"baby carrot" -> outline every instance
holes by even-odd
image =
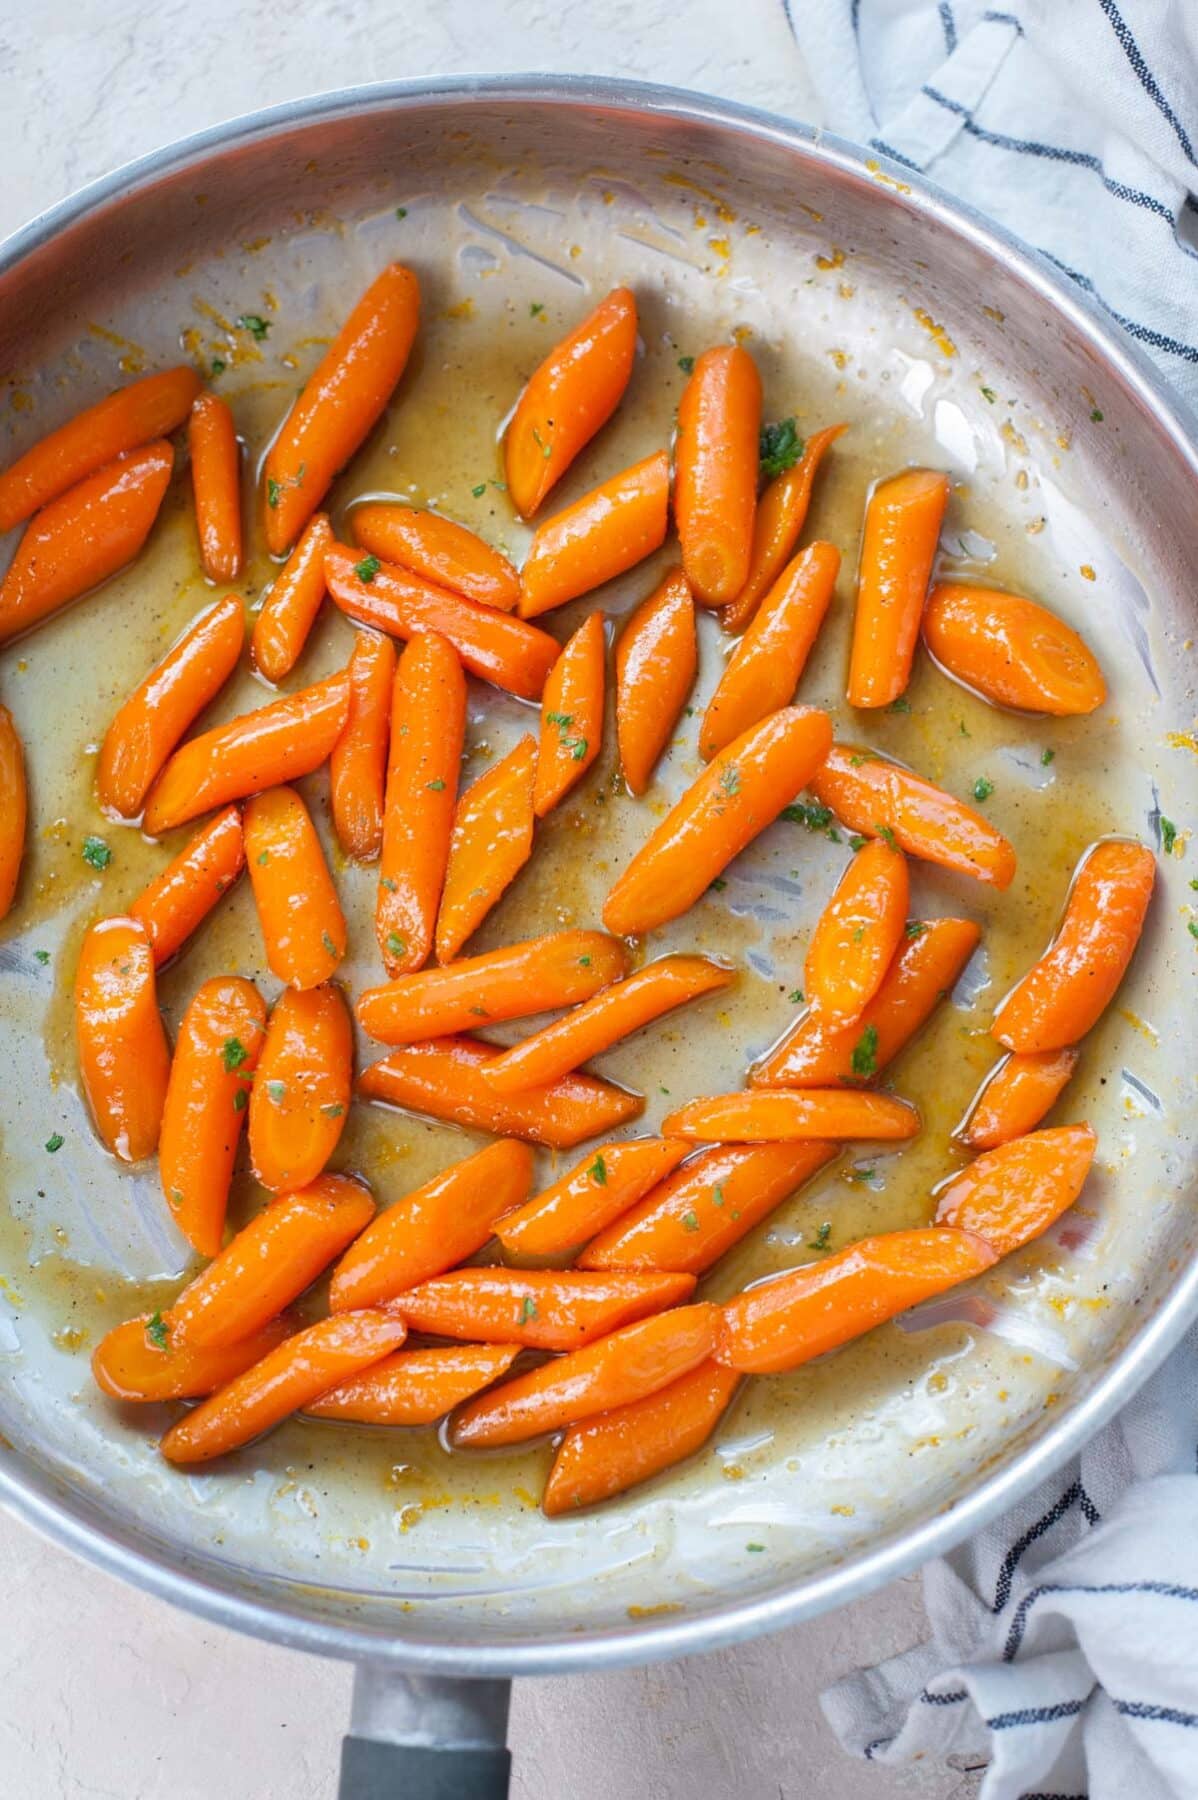
[[[540,737],[534,784],[534,812],[542,819],[590,768],[600,752],[604,720],[606,639],[604,614],[595,611],[566,643],[547,681],[542,699]]]
[[[363,550],[390,564],[409,569],[426,580],[482,605],[510,612],[520,597],[520,577],[511,562],[465,526],[434,512],[400,504],[368,503],[356,507],[351,514],[354,537]]]
[[[371,1065],[359,1078],[358,1091],[364,1097],[474,1129],[513,1136],[561,1150],[610,1131],[640,1115],[644,1098],[590,1076],[571,1073],[550,1085],[509,1096],[497,1094],[481,1073],[497,1051],[470,1037],[450,1036],[432,1043],[413,1045]]]
[[[928,586],[950,488],[949,476],[934,470],[912,468],[877,485],[868,502],[861,550],[847,695],[850,705],[867,708],[885,707],[901,695],[908,683]]]
[[[240,453],[232,413],[226,401],[206,391],[197,397],[189,417],[188,440],[202,568],[210,580],[225,584],[236,580],[242,567],[242,539],[240,469]]]
[[[984,1240],[999,1258],[1042,1234],[1077,1199],[1087,1177],[1096,1147],[1096,1133],[1087,1123],[1034,1131],[988,1151],[936,1188],[936,1225],[962,1229]]]
[[[872,837],[885,836],[888,830],[903,851],[1005,890],[1013,877],[1016,863],[1013,847],[984,817],[934,784],[870,751],[837,742],[810,781],[811,792],[834,813],[848,831]]]
[[[1080,636],[1053,612],[1024,596],[949,581],[933,586],[924,615],[923,638],[934,659],[950,676],[997,705],[1058,717],[1093,713],[1106,699],[1106,685],[1098,662]]]
[[[349,702],[348,674],[340,672],[189,740],[174,752],[156,779],[146,801],[142,822],[144,833],[154,837],[205,812],[308,774],[327,760],[347,721]]]
[[[536,740],[530,735],[521,739],[501,760],[486,771],[459,797],[454,812],[448,859],[434,936],[438,962],[450,962],[486,917],[531,855],[535,820],[533,796],[537,756]]]
[[[344,1176],[325,1174],[303,1189],[281,1195],[262,1209],[182,1292],[169,1310],[172,1324],[182,1338],[196,1346],[225,1346],[258,1331],[297,1298],[371,1221],[376,1204],[362,1183]]]
[[[524,1257],[546,1258],[565,1257],[624,1215],[670,1174],[693,1147],[683,1139],[651,1138],[606,1144],[560,1179],[499,1222],[496,1233],[506,1252]]]
[[[749,843],[775,820],[785,805],[816,775],[831,745],[831,724],[826,714],[813,708],[791,707],[774,713],[722,750],[678,801],[616,881],[603,907],[603,922],[619,936],[640,935],[684,913]]]
[[[23,747],[11,714],[0,704],[0,921],[9,913],[15,897],[24,850],[28,806]]]
[[[751,621],[763,596],[773,587],[793,553],[808,512],[813,485],[827,448],[848,428],[844,423],[822,429],[807,439],[798,461],[775,477],[761,493],[756,511],[749,569],[743,588],[721,611],[721,623],[730,634],[742,631]]]
[[[522,570],[521,618],[529,619],[588,592],[628,570],[660,547],[666,536],[669,488],[669,458],[662,450],[617,474],[541,524],[535,533]]]
[[[329,1303],[335,1312],[379,1304],[473,1256],[491,1238],[496,1219],[525,1200],[533,1178],[533,1158],[527,1144],[503,1139],[456,1163],[388,1206],[346,1251],[333,1274]]]
[[[719,346],[699,356],[680,401],[675,456],[675,517],[682,550],[683,566],[698,600],[715,607],[733,601],[745,585],[751,562],[758,481],[762,393],[760,377],[752,357],[740,346]]]
[[[274,685],[282,681],[298,661],[326,593],[324,559],[334,541],[328,515],[318,512],[310,519],[282,569],[267,592],[254,624],[251,640],[251,659],[255,668]]]
[[[251,797],[244,810],[245,853],[270,969],[284,982],[297,989],[314,988],[331,979],[346,951],[345,919],[312,820],[304,803],[294,790],[283,785]]]
[[[1033,1131],[1055,1102],[1072,1076],[1081,1052],[1072,1048],[1022,1054],[1009,1052],[991,1069],[954,1137],[972,1151],[990,1150]]]
[[[353,1042],[349,1016],[337,987],[330,985],[301,991],[286,987],[271,1012],[249,1105],[249,1151],[254,1174],[262,1186],[274,1192],[308,1187],[321,1174],[339,1141],[351,1099]]]
[[[817,541],[801,552],[785,570],[760,606],[726,667],[705,714],[699,732],[700,751],[706,760],[774,711],[790,703],[832,598],[841,555],[832,545]]]
[[[0,586],[0,643],[9,640],[104,581],[136,557],[150,533],[171,476],[174,455],[169,443],[159,440],[110,462],[52,501],[28,524]]]
[[[200,379],[190,367],[180,366],[150,375],[111,394],[38,441],[0,476],[0,534],[8,531],[118,457],[154,439],[163,439],[186,419],[200,387]]]
[[[97,795],[104,811],[130,820],[139,814],[152,783],[189,726],[217,694],[237,665],[246,635],[242,601],[230,594],[200,614],[121,706],[107,730],[97,765]]]
[[[552,1082],[673,1009],[728,986],[734,978],[733,969],[698,956],[672,955],[660,958],[613,985],[496,1057],[484,1070],[484,1078],[499,1094],[510,1094]]]
[[[355,1007],[360,1025],[372,1037],[385,1044],[404,1044],[468,1031],[482,1020],[498,1022],[578,1004],[627,973],[628,953],[620,941],[597,931],[565,930],[399,978],[361,993]]]
[[[144,1314],[109,1330],[92,1355],[91,1368],[96,1383],[109,1397],[132,1404],[204,1397],[222,1387],[273,1351],[293,1330],[293,1323],[284,1318],[273,1318],[256,1333],[231,1344],[197,1346],[172,1329],[172,1314]]]
[[[556,345],[535,371],[521,394],[504,439],[505,477],[512,502],[523,518],[530,518],[585,445],[593,438],[614,412],[629,382],[636,350],[637,313],[634,295],[625,287],[613,289],[574,331]]]
[[[742,1293],[723,1307],[715,1356],[723,1365],[748,1373],[775,1373],[790,1370],[859,1336],[918,1303],[985,1271],[997,1260],[995,1251],[982,1239],[966,1231],[932,1227],[867,1237],[839,1252],[770,1279]]]
[[[307,1416],[382,1425],[409,1426],[432,1424],[505,1373],[518,1354],[520,1346],[463,1344],[396,1352],[324,1394],[306,1408]]]
[[[1126,840],[1110,839],[1092,845],[1079,863],[1068,895],[1064,917],[1052,944],[999,1005],[991,1030],[1006,1048],[1027,1053],[1063,1048],[1076,1043],[1096,1023],[1122,981],[1140,937],[1155,881],[1155,857],[1145,846]]]
[[[421,968],[431,952],[448,861],[465,726],[467,686],[457,654],[448,641],[432,631],[416,634],[401,654],[393,686],[380,867],[375,909],[375,933],[388,974],[393,977]]]
[[[720,1310],[707,1302],[674,1308],[627,1326],[514,1379],[469,1403],[451,1420],[450,1439],[455,1447],[510,1444],[558,1430],[579,1420],[657,1392],[702,1363],[712,1354]]]
[[[497,1267],[460,1268],[398,1295],[393,1305],[412,1329],[446,1337],[519,1344],[531,1348],[555,1351],[573,1351],[615,1330],[687,1300],[695,1288],[693,1275],[637,1271],[521,1270]]]
[[[304,388],[270,448],[263,467],[265,535],[271,555],[280,555],[293,543],[330,488],[335,477],[348,462],[379,419],[404,370],[417,329],[420,298],[416,275],[396,262],[383,269],[357,303]]]
[[[921,1123],[917,1110],[907,1102],[887,1094],[828,1089],[778,1090],[760,1089],[697,1099],[670,1114],[662,1124],[666,1133],[713,1143],[853,1139],[902,1140],[916,1135]]]
[[[170,1066],[170,1053],[157,1003],[153,956],[145,929],[132,918],[101,918],[87,930],[80,950],[74,989],[76,1042],[81,1082],[96,1128],[106,1147],[123,1162],[136,1163],[151,1155],[157,1147]]]
[[[406,1334],[402,1320],[389,1313],[369,1311],[325,1318],[288,1338],[265,1357],[182,1417],[166,1434],[158,1447],[169,1462],[186,1465],[209,1461],[243,1445],[399,1347]]]
[[[207,822],[134,900],[129,914],[143,926],[151,943],[156,968],[162,966],[173,957],[244,868],[245,857],[241,815],[238,808],[230,805]]]
[[[618,639],[616,650],[616,723],[621,766],[628,787],[636,796],[644,792],[655,765],[673,731],[698,670],[694,604],[690,587],[680,567],[669,571],[659,586],[637,607]]]
[[[866,843],[853,857],[815,927],[805,961],[805,985],[809,1003],[832,1024],[845,1024],[857,1019],[878,990],[904,937],[909,895],[909,880],[906,859],[879,837]]]
[[[365,630],[359,634],[348,667],[350,701],[346,726],[334,747],[330,761],[330,805],[336,833],[344,854],[356,861],[374,861],[380,854],[383,826],[383,812],[392,698],[397,657],[392,640]]]

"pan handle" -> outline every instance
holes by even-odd
[[[338,1800],[508,1800],[511,1758],[505,1742],[510,1698],[510,1682],[499,1680],[468,1680],[406,1675],[373,1665],[356,1666],[349,1734],[343,1740]]]

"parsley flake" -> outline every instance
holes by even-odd
[[[725,1192],[722,1184],[716,1184],[713,1189],[712,1194],[712,1204],[718,1208],[722,1208],[725,1203]]]
[[[46,1142],[44,1148],[49,1153],[54,1154],[63,1146],[65,1139],[62,1134],[55,1132],[51,1136]]]
[[[878,835],[892,851],[897,851],[899,847],[893,828],[875,821],[875,829]]]
[[[440,792],[444,791],[446,785],[443,779],[439,778],[435,778],[425,784],[427,791]]]
[[[851,1068],[854,1076],[865,1078],[873,1076],[877,1070],[878,1030],[873,1024],[866,1026],[851,1055]]]
[[[855,853],[860,851],[869,840],[860,834],[851,834],[848,840],[849,847]]]
[[[97,870],[102,871],[110,864],[112,852],[103,839],[94,835],[90,835],[83,841],[82,852],[83,860]]]
[[[887,711],[893,714],[910,714],[912,709],[909,701],[905,695],[900,695],[888,705]]]
[[[916,939],[925,933],[929,927],[923,921],[912,920],[907,922],[904,929],[906,938],[910,940]]]
[[[265,320],[260,315],[249,313],[239,315],[236,321],[238,327],[249,332],[256,342],[261,342],[266,338],[271,327],[270,322]]]
[[[730,796],[735,796],[740,792],[741,784],[741,776],[738,767],[733,764],[726,767],[720,775],[720,785],[724,792]]]
[[[679,369],[688,376],[693,372],[695,361],[694,355],[682,355],[677,360]]]
[[[235,1035],[226,1039],[222,1046],[222,1057],[224,1069],[228,1072],[232,1072],[240,1068],[248,1060],[248,1053],[244,1046]]]
[[[1191,920],[1187,922],[1187,927],[1190,934],[1198,940],[1198,921]]]
[[[829,1246],[831,1230],[831,1221],[826,1220],[821,1223],[814,1238],[810,1240],[807,1247],[817,1252],[825,1252]]]
[[[794,416],[782,421],[764,425],[761,429],[759,437],[759,458],[761,475],[767,479],[775,477],[792,467],[802,455],[804,450],[803,440],[798,436]]]
[[[235,1092],[233,1099],[233,1107],[235,1112],[239,1113],[245,1109],[248,1102],[248,1095],[246,1090],[243,1086]]]
[[[354,565],[354,573],[362,581],[368,584],[372,582],[381,567],[380,559],[372,554],[370,554]]]
[[[996,392],[991,388],[987,386],[981,386],[980,392],[989,404],[995,404],[997,397]]]
[[[764,1553],[766,1547],[762,1544],[750,1542],[745,1545],[746,1551],[752,1553]]]
[[[536,301],[530,303],[529,311],[531,317],[537,317],[545,311],[544,304]]]
[[[160,1311],[156,1310],[147,1322],[145,1332],[147,1339],[159,1349],[164,1350],[168,1347],[169,1337],[169,1328]]]
[[[982,803],[994,793],[994,782],[987,777],[981,775],[974,783],[972,791],[974,799]]]
[[[287,1094],[287,1084],[281,1080],[271,1080],[266,1083],[267,1095],[273,1104],[281,1105]]]
[[[471,492],[473,497],[477,498],[483,496],[486,491],[487,484],[485,481],[472,487]]]
[[[395,957],[403,956],[406,952],[406,943],[396,932],[392,931],[387,935],[386,946],[388,953]]]
[[[326,931],[322,933],[322,944],[327,954],[334,957],[339,957],[341,953],[333,939],[329,933]]]
[[[598,1185],[606,1187],[608,1179],[607,1168],[604,1157],[600,1153],[587,1171],[588,1176]]]
[[[1055,760],[1055,751],[1050,748],[1045,748],[1041,753],[1040,760],[1041,766],[1047,767]]]
[[[343,1104],[339,1103],[332,1103],[323,1105],[319,1109],[322,1116],[333,1119],[340,1118],[343,1114],[345,1109]]]
[[[526,1296],[523,1301],[518,1319],[518,1324],[523,1325],[538,1318],[538,1310],[535,1302],[531,1296]]]
[[[798,1005],[803,1003],[805,997],[802,989],[797,988],[790,991],[788,995],[788,1001],[792,1004]]]
[[[700,1222],[697,1215],[693,1210],[690,1210],[682,1216],[681,1222],[684,1230],[690,1233],[697,1232],[700,1228]]]
[[[1104,418],[1104,412],[1096,406],[1091,409],[1090,417],[1092,422],[1102,422]]]
[[[270,860],[270,853],[268,849],[263,849],[258,855],[256,859],[258,866],[266,866]]]
[[[1177,837],[1177,828],[1174,822],[1162,815],[1159,821],[1160,834],[1162,853],[1170,856],[1173,852]]]
[[[35,960],[41,965],[45,966],[49,964],[51,960],[50,952],[43,949],[38,949],[33,952]]]
[[[407,208],[403,206],[397,206],[395,209],[395,215],[398,220],[403,220],[407,215]]]
[[[218,357],[213,357],[210,367],[211,377],[216,378],[225,371],[227,365],[225,359]]]
[[[814,831],[827,830],[833,817],[831,809],[819,803],[794,802],[783,809],[779,817],[784,821],[803,825]]]

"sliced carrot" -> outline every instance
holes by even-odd
[[[863,748],[836,743],[809,783],[810,789],[850,832],[873,837],[891,835],[903,851],[1002,889],[1008,887],[1016,869],[1015,853],[1007,839],[976,811],[927,780]]]
[[[240,452],[232,413],[226,401],[206,391],[197,397],[189,417],[188,440],[202,568],[210,580],[221,583],[236,581],[242,567],[242,539],[240,469]]]
[[[920,1128],[920,1117],[913,1105],[887,1094],[830,1089],[777,1090],[759,1089],[698,1099],[670,1114],[663,1123],[664,1132],[707,1142],[746,1142],[863,1139],[901,1140],[914,1136]]]
[[[436,927],[435,942],[438,962],[450,962],[472,935],[531,856],[535,820],[533,796],[537,756],[536,740],[530,734],[519,741],[503,758],[478,778],[459,798],[454,812],[448,860]]]
[[[1023,596],[950,581],[933,586],[923,620],[923,638],[934,659],[950,676],[995,704],[1055,716],[1086,715],[1096,710],[1106,699],[1106,686],[1099,664],[1081,637],[1049,609]]]
[[[272,1191],[306,1188],[321,1174],[339,1141],[352,1095],[352,1030],[346,1007],[336,986],[328,985],[301,992],[287,987],[272,1009],[249,1106],[249,1149],[254,1174],[262,1186]]]
[[[10,712],[0,704],[0,921],[7,915],[15,898],[24,851],[28,805],[23,746]]]
[[[599,1136],[640,1115],[644,1098],[591,1077],[572,1073],[545,1087],[510,1096],[496,1094],[481,1072],[497,1052],[491,1047],[468,1037],[451,1036],[428,1044],[413,1045],[371,1065],[359,1079],[359,1092],[365,1097],[478,1130],[510,1135],[553,1148],[570,1148],[587,1139]]]
[[[157,1147],[170,1067],[170,1053],[157,1003],[153,956],[146,930],[131,917],[102,919],[91,926],[83,939],[76,971],[74,992],[76,1041],[81,1083],[97,1130],[106,1147],[123,1162],[136,1163],[151,1155]]]
[[[192,722],[214,698],[237,666],[246,635],[242,601],[230,594],[203,612],[123,703],[109,726],[100,751],[96,776],[98,800],[106,812],[131,819],[139,815],[152,783]]]
[[[519,1345],[480,1345],[466,1344],[396,1352],[321,1396],[306,1408],[307,1416],[390,1426],[415,1426],[433,1423],[504,1374],[519,1353]]]
[[[346,726],[333,749],[330,761],[330,804],[337,837],[344,853],[355,861],[373,861],[380,855],[392,698],[397,656],[391,639],[366,631],[359,634],[349,665],[350,702]]]
[[[850,705],[867,708],[887,706],[902,694],[908,682],[937,545],[950,490],[949,476],[935,470],[910,469],[877,485],[868,502],[861,551],[847,696]]]
[[[150,940],[156,967],[161,967],[174,956],[240,874],[245,862],[241,812],[236,806],[228,806],[205,824],[134,900],[129,914],[143,926]]]
[[[762,395],[760,376],[749,352],[738,346],[718,346],[697,359],[679,404],[675,460],[674,510],[682,551],[683,566],[696,596],[704,605],[717,606],[733,601],[745,585],[752,554],[758,480]]]
[[[355,539],[362,548],[384,562],[412,570],[420,577],[480,604],[510,612],[520,597],[520,577],[511,562],[468,528],[431,510],[396,504],[366,503],[355,508],[351,516]]]
[[[1001,1058],[988,1075],[954,1137],[972,1151],[990,1150],[1033,1131],[1056,1101],[1073,1074],[1081,1052],[1071,1047],[1058,1050],[1021,1054],[1013,1051]]]
[[[420,299],[416,275],[396,262],[383,269],[356,304],[301,393],[270,448],[263,467],[265,536],[272,555],[280,555],[293,543],[330,488],[335,477],[348,462],[379,419],[404,370],[417,329]]]
[[[591,440],[615,411],[631,376],[637,341],[637,313],[634,295],[625,287],[613,289],[573,332],[555,346],[535,371],[521,394],[504,439],[505,475],[511,500],[523,518],[530,518],[585,445]]]
[[[221,1247],[229,1189],[253,1076],[261,1053],[266,1015],[265,1003],[251,981],[236,977],[220,977],[203,982],[188,1006],[180,1026],[165,1097],[158,1148],[160,1180],[173,1218],[192,1246],[205,1256],[216,1256]]]
[[[618,639],[616,650],[616,718],[621,767],[628,787],[637,796],[645,791],[654,767],[673,731],[695,679],[698,662],[693,595],[680,567],[670,570],[657,588],[637,607]]]
[[[1096,843],[1082,857],[1071,884],[1063,920],[1051,945],[998,1006],[991,1032],[1008,1049],[1029,1053],[1062,1048],[1076,1043],[1098,1020],[1121,983],[1139,940],[1155,882],[1156,864],[1152,852],[1136,842],[1112,839]]]
[[[591,767],[601,750],[604,719],[606,638],[604,614],[595,611],[568,640],[546,684],[542,700],[540,736],[534,784],[534,812],[542,819]]]
[[[909,877],[905,857],[879,837],[863,845],[848,865],[835,892],[816,923],[805,961],[805,984],[809,1003],[834,1025],[854,1022],[877,992],[904,937],[909,895]]]
[[[640,935],[684,913],[748,844],[776,819],[783,808],[819,769],[831,745],[831,724],[826,714],[813,708],[790,707],[771,715],[724,749],[677,802],[614,884],[603,907],[603,922],[619,936]]]
[[[660,547],[666,536],[669,488],[669,458],[663,450],[625,469],[537,527],[521,573],[522,593],[518,611],[527,620],[588,592],[628,570]]]
[[[689,1299],[696,1282],[692,1275],[637,1271],[520,1270],[497,1267],[460,1268],[398,1295],[393,1305],[412,1329],[438,1336],[517,1344],[541,1350],[572,1351],[623,1327]]]
[[[785,565],[792,556],[808,512],[814,481],[828,447],[848,428],[844,423],[821,429],[807,439],[799,460],[772,480],[762,492],[756,510],[749,572],[738,596],[721,610],[721,621],[727,632],[740,632],[750,623],[762,599],[780,578]]]
[[[937,1201],[935,1224],[969,1231],[986,1242],[999,1258],[1042,1234],[1078,1197],[1088,1174],[1097,1144],[1096,1132],[1087,1123],[1034,1131],[989,1150],[934,1191]]]
[[[251,658],[255,668],[269,681],[278,685],[299,660],[326,593],[324,558],[335,540],[327,514],[317,512],[309,521],[286,562],[266,594],[254,624],[251,641]]]
[[[606,1144],[560,1179],[499,1222],[496,1233],[506,1253],[539,1258],[566,1257],[593,1236],[620,1219],[675,1169],[693,1147],[684,1139],[652,1138]]]
[[[112,1398],[129,1403],[150,1403],[203,1397],[223,1387],[274,1350],[294,1330],[291,1320],[274,1318],[254,1334],[231,1344],[196,1346],[172,1328],[172,1314],[143,1314],[110,1330],[94,1350],[91,1363],[93,1376],[100,1389]]]
[[[293,789],[283,785],[255,795],[246,804],[243,821],[246,859],[270,969],[284,982],[297,989],[316,988],[333,976],[345,953],[347,932],[344,916],[311,817],[302,799]]]

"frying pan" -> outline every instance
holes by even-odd
[[[749,109],[644,84],[517,76],[380,85],[288,104],[206,132],[121,170],[33,222],[0,251],[0,355],[14,401],[0,427],[2,460],[130,370],[199,353],[241,295],[321,332],[389,254],[419,267],[437,324],[422,379],[449,367],[457,327],[480,356],[546,299],[572,309],[618,278],[655,297],[645,316],[646,354],[669,363],[740,326],[754,333],[772,389],[787,375],[807,416],[860,418],[867,459],[934,459],[969,486],[972,522],[953,548],[959,567],[983,571],[997,552],[1084,623],[1112,676],[1112,707],[1096,742],[1065,733],[1057,763],[1079,769],[1078,812],[1101,795],[1099,826],[1156,834],[1161,810],[1190,817],[1198,454],[1193,425],[1145,360],[1071,284],[987,223],[907,172],[840,141]],[[183,1249],[160,1222],[152,1181],[120,1187],[69,1141],[51,1169],[39,1147],[65,1115],[87,1131],[69,1081],[54,1084],[65,996],[29,945],[69,952],[96,893],[76,897],[51,826],[34,847],[38,931],[0,941],[0,1020],[9,1074],[0,1103],[12,1228],[0,1239],[0,1499],[34,1527],[111,1571],[219,1623],[359,1665],[342,1794],[497,1795],[507,1791],[507,1681],[521,1673],[587,1670],[723,1646],[845,1602],[950,1548],[1054,1469],[1130,1397],[1198,1312],[1193,1215],[1193,1027],[1184,863],[1168,861],[1145,945],[1076,1096],[1101,1133],[1103,1158],[1086,1216],[1014,1266],[1002,1305],[964,1296],[892,1330],[887,1353],[823,1366],[777,1415],[736,1415],[711,1457],[607,1511],[547,1525],[534,1506],[423,1505],[416,1530],[380,1475],[297,1465],[305,1439],[271,1438],[224,1475],[165,1475],[144,1429],[97,1403],[63,1312],[95,1289],[119,1317],[119,1276],[147,1283],[178,1273]],[[111,710],[104,621],[160,580],[155,624],[180,622],[197,602],[171,588],[153,549],[137,578],[69,615],[4,668],[6,696],[29,739],[38,820],[80,786],[78,747]],[[482,440],[450,406],[424,443],[430,499],[448,491],[455,435],[476,455]],[[759,887],[725,915],[739,931],[786,885],[767,860],[748,867]],[[1012,792],[1044,782],[996,728],[989,745]],[[1061,888],[1021,900],[1042,942]],[[1011,971],[980,964],[956,1006]],[[706,1075],[733,1079],[742,1051]]]

